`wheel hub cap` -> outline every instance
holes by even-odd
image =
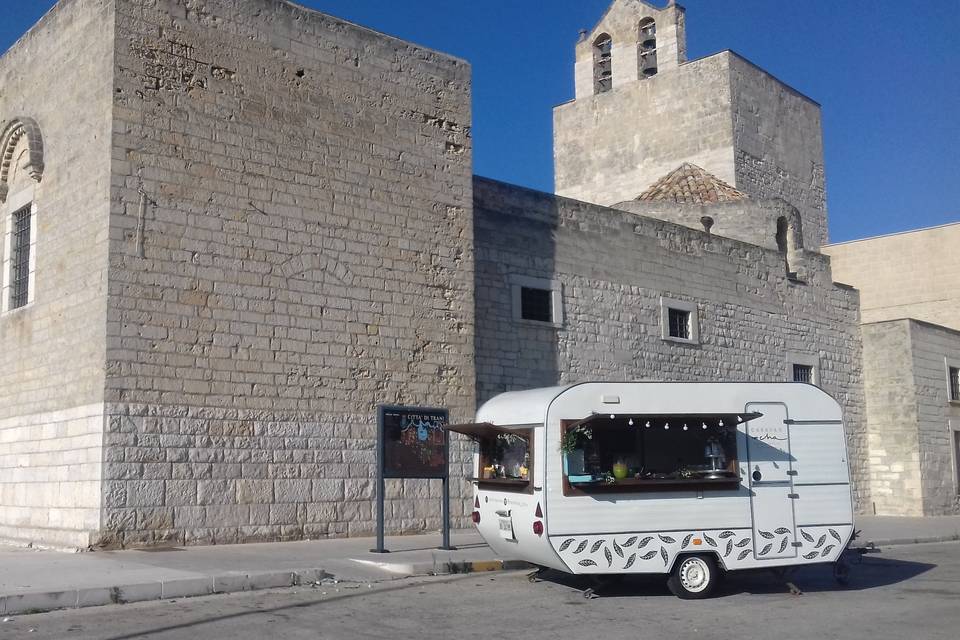
[[[686,589],[692,592],[698,592],[703,590],[706,586],[709,579],[709,571],[705,564],[700,559],[692,559],[684,562],[681,568],[680,575],[681,582]]]

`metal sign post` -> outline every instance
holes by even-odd
[[[385,487],[387,479],[440,479],[442,483],[442,550],[453,550],[450,541],[449,491],[449,437],[445,428],[449,419],[447,409],[379,405],[378,409],[377,474],[377,493],[376,500],[377,526],[376,547],[370,551],[377,553],[388,553],[384,541],[384,519]]]

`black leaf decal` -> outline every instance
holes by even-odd
[[[774,533],[779,535],[788,534],[789,532],[790,531],[786,528],[782,527],[775,529]]]
[[[571,538],[564,541],[559,548],[559,551],[562,552],[566,551],[571,545],[575,540],[576,539]]]
[[[686,549],[689,544],[693,536],[693,534],[688,534],[683,540],[681,544],[681,549]]]
[[[724,539],[732,537],[736,535],[733,531],[725,531],[721,533],[717,536],[721,539]]]
[[[772,539],[775,537],[773,533],[768,532],[760,530],[759,533],[763,538],[768,539]]]
[[[826,557],[836,546],[837,545],[827,545],[829,546],[825,547],[821,554],[822,557]]]
[[[804,539],[809,542],[812,543],[814,542],[814,538],[810,534],[805,531],[801,530],[801,534]]]
[[[803,555],[803,558],[807,559],[811,559],[816,558],[819,554],[819,552],[815,551],[811,552]]]
[[[658,552],[655,550],[646,553],[639,557],[643,560],[648,560],[654,557]]]
[[[772,543],[764,546],[762,550],[760,551],[759,555],[765,555],[771,551],[772,547]]]
[[[826,540],[826,534],[825,534],[820,537],[815,546],[818,549],[823,546]]]
[[[837,542],[842,542],[841,536],[838,532],[831,528],[831,529],[828,530],[831,536],[837,540]]]
[[[604,543],[604,540],[600,540],[596,541],[592,546],[590,550],[590,554],[597,552]]]
[[[612,555],[609,549],[610,548],[604,547],[604,555],[608,563],[608,567],[612,566]]]
[[[715,547],[717,546],[716,540],[704,533],[703,536],[704,539],[710,546]]]
[[[622,558],[624,557],[624,553],[622,548],[621,546],[617,544],[615,538],[612,542],[614,550],[619,557]]]
[[[668,554],[665,548],[661,548],[660,553],[663,560],[665,567],[668,563]]]
[[[638,545],[638,549],[645,547],[649,542],[653,541],[654,538],[651,536],[649,536],[644,538],[640,541]]]
[[[747,546],[750,542],[750,538],[746,538],[742,540],[741,540],[735,544],[736,547],[741,548]]]
[[[778,552],[779,553],[783,553],[785,550],[787,546],[788,542],[788,538],[786,536],[781,542]]]
[[[675,543],[676,541],[675,539],[669,536],[659,535],[658,534],[659,539],[664,543],[669,544]]]
[[[750,550],[745,550],[741,551],[738,557],[738,560],[742,560],[747,557],[750,553]]]
[[[729,556],[733,549],[733,540],[731,539],[727,541],[726,548],[724,555],[724,557],[725,557]]]
[[[633,553],[627,560],[624,566],[624,570],[631,568],[634,563],[636,559],[637,553]]]
[[[582,560],[578,563],[579,565],[584,567],[597,566],[596,562],[590,559],[586,559]]]
[[[629,538],[628,538],[626,542],[622,545],[625,547],[629,547],[633,545],[637,540],[637,536],[633,536]]]
[[[573,554],[578,554],[582,552],[586,549],[588,542],[587,540],[582,541],[573,552]]]

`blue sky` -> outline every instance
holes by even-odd
[[[960,221],[960,0],[928,0],[921,2],[870,0],[686,0],[688,55],[693,58],[731,48],[823,105],[824,132],[831,239],[838,241]],[[473,64],[475,170],[478,174],[548,191],[552,190],[552,149],[551,108],[573,97],[573,49],[579,29],[592,27],[609,4],[606,0],[307,0],[300,3],[468,60]],[[51,0],[5,0],[0,28],[0,50],[5,50],[55,2]]]

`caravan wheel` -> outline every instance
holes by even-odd
[[[676,596],[683,599],[701,599],[709,597],[713,592],[720,577],[718,568],[713,558],[708,555],[685,555],[678,559],[667,582],[669,590]]]

